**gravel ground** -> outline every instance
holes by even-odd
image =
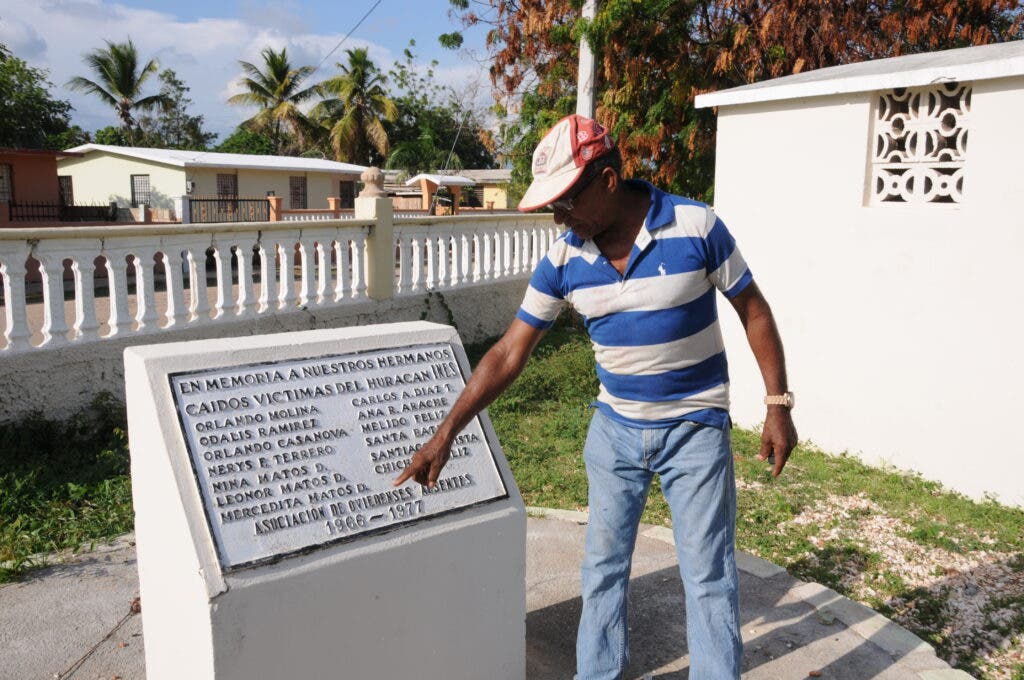
[[[960,539],[940,533],[934,539],[949,547],[937,547],[911,539],[912,527],[902,520],[892,516],[863,494],[843,497],[832,495],[796,516],[791,524],[811,530],[810,541],[818,549],[831,546],[843,550],[843,558],[828,563],[842,593],[877,609],[904,626],[935,643],[939,656],[954,666],[965,667],[986,680],[1017,680],[1024,677],[1024,567],[1019,556],[1000,550],[996,540],[985,535],[972,535],[976,542],[990,547],[979,550],[959,550]],[[820,552],[809,552],[802,557],[812,566],[821,566]],[[763,485],[757,482],[740,482],[740,491],[756,491]]]

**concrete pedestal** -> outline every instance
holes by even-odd
[[[280,366],[286,378],[290,366],[354,366],[353,357],[411,356],[417,346],[450,347],[460,377],[430,382],[426,370],[388,369],[399,382],[422,376],[421,390],[448,384],[443,410],[449,408],[469,367],[456,332],[449,327],[420,322],[136,347],[125,351],[125,367],[139,571],[148,678],[312,678],[523,679],[525,671],[525,509],[486,414],[465,430],[481,432],[441,474],[450,481],[438,498],[410,482],[394,498],[384,491],[398,472],[374,470],[376,458],[400,465],[410,449],[379,444],[378,431],[402,417],[365,406],[366,402],[413,395],[411,384],[382,388],[380,373],[368,379],[356,374],[226,388],[231,379]],[[352,393],[333,393],[317,401],[294,399],[288,408],[317,403],[313,417],[287,420],[306,437],[347,429],[329,454],[282,450],[285,438],[265,437],[276,450],[268,455],[245,454],[246,436],[265,434],[269,424],[244,426],[241,419],[272,414],[254,404],[207,415],[199,413],[206,405],[237,399],[251,389],[253,395],[285,394],[290,385],[348,384]],[[294,491],[296,483],[311,484],[323,476],[342,499],[317,503],[326,491]],[[285,496],[304,501],[287,512],[255,514],[270,501],[250,494],[265,493],[279,504]],[[408,413],[408,438],[422,444],[430,431]],[[235,448],[211,443],[208,432],[241,440]],[[304,467],[309,470],[287,481],[269,477]],[[187,385],[201,383],[212,392],[189,395]],[[218,477],[230,463],[243,471]],[[243,489],[221,493],[244,479]]]

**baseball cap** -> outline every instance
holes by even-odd
[[[561,119],[545,134],[533,153],[532,166],[533,180],[518,205],[518,210],[525,212],[542,208],[563,196],[579,178],[587,164],[615,148],[615,143],[605,127],[589,118],[574,114]]]

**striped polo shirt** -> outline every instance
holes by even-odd
[[[595,405],[611,418],[635,427],[658,427],[686,420],[727,427],[729,402],[727,362],[716,309],[716,288],[732,299],[752,282],[751,274],[725,224],[705,204],[664,192],[643,181],[651,196],[651,206],[633,246],[624,275],[620,274],[591,240],[582,240],[569,230],[560,235],[534,271],[517,318],[541,330],[550,327],[566,302],[582,315],[593,345],[601,388]]]

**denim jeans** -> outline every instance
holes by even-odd
[[[689,421],[649,430],[627,427],[595,410],[583,452],[589,481],[589,518],[582,569],[582,611],[577,640],[577,680],[619,680],[628,663],[627,588],[638,526],[653,475],[660,475],[662,489],[671,510],[678,561],[684,587],[691,680],[732,680],[740,678],[742,647],[739,627],[738,588],[734,548],[735,526],[735,485],[729,431]]]

